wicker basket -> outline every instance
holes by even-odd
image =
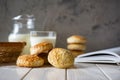
[[[11,62],[15,62],[18,56],[19,56],[23,49],[26,44],[25,42],[0,42],[0,63]]]

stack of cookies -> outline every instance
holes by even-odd
[[[74,57],[76,57],[81,54],[83,54],[86,49],[86,41],[87,41],[85,37],[77,35],[73,35],[67,38],[67,42],[68,46],[67,44],[67,49],[69,49],[72,53]]]
[[[24,67],[39,67],[45,65],[43,64],[48,64],[48,60],[47,59],[49,51],[53,49],[53,47],[52,43],[44,42],[40,43],[39,43],[35,45],[30,48],[30,55],[22,55],[18,57],[17,62],[16,61],[17,66]]]

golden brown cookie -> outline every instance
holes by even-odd
[[[16,63],[18,65],[16,66],[25,67],[39,67],[43,65],[44,64],[44,60],[40,57],[39,57],[36,55],[21,55],[23,56],[19,56]]]
[[[51,50],[48,55],[48,59],[49,63],[55,67],[60,68],[68,68],[73,65],[74,61],[74,58],[71,52],[68,50],[61,48],[55,48]]]
[[[35,54],[48,53],[53,47],[52,43],[44,42],[40,43],[39,43],[34,46],[30,48],[30,52],[32,55]]]
[[[67,47],[67,49],[72,50],[79,50],[83,51],[86,50],[86,46],[85,45],[77,44],[68,44]]]
[[[73,43],[80,43],[85,44],[87,40],[86,39],[85,37],[77,35],[72,35],[74,36],[71,36],[67,38],[67,42],[68,44]]]
[[[71,51],[71,52],[74,58],[78,56],[79,55],[83,54],[84,52],[84,51],[72,50]]]

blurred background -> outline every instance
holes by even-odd
[[[66,39],[70,36],[75,34],[77,35],[81,35],[87,38],[87,52],[96,50],[114,47],[120,46],[120,0],[0,0],[0,41],[7,41],[8,39],[8,35],[12,32],[13,28],[13,23],[12,18],[19,15],[28,14],[32,14],[34,15],[36,19],[35,24],[35,29],[38,30],[56,31],[58,35],[57,36],[57,47],[61,47],[66,48]]]

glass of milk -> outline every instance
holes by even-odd
[[[53,47],[55,47],[56,41],[56,37],[57,35],[55,31],[31,31],[30,34],[30,40],[31,46],[33,46],[39,43],[44,42],[49,42],[53,44]]]

